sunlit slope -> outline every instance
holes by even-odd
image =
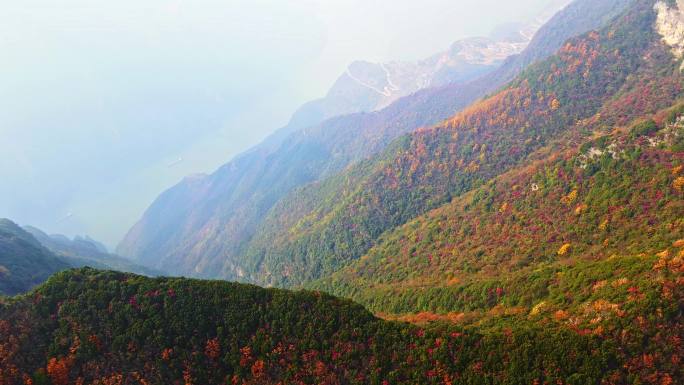
[[[500,92],[468,108],[442,124],[399,138],[381,155],[359,164],[340,175],[295,191],[276,205],[252,242],[247,254],[249,266],[255,272],[249,277],[258,282],[279,285],[296,285],[329,274],[364,254],[374,245],[381,234],[482,185],[512,168],[526,166],[537,157],[536,153],[543,149],[560,154],[598,133],[609,132],[615,127],[672,105],[681,92],[681,79],[678,62],[654,28],[656,15],[653,1],[639,1],[607,27],[569,40],[555,56],[530,68]]]
[[[425,311],[440,313],[486,312],[498,307],[529,309],[543,300],[561,309],[582,303],[605,280],[625,280],[618,285],[629,287],[649,279],[652,266],[657,260],[681,269],[684,252],[684,124],[681,119],[684,106],[680,105],[655,116],[659,123],[649,120],[587,142],[574,150],[549,156],[532,164],[511,170],[469,193],[381,237],[378,243],[362,258],[348,267],[310,286],[357,300],[375,311],[391,313],[415,313]]]

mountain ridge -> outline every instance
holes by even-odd
[[[29,233],[43,246],[69,263],[73,267],[89,266],[94,268],[116,270],[150,276],[165,275],[162,271],[138,265],[127,259],[117,255],[109,253],[104,245],[92,239],[87,236],[83,237],[77,236],[71,239],[63,235],[57,234],[49,235],[37,228],[30,226],[25,226],[23,229]]]
[[[39,243],[36,239],[13,222],[7,219],[0,218],[0,295],[15,295],[25,292],[42,283],[50,276],[59,271],[73,267],[68,263],[60,259]]]
[[[362,256],[383,232],[441,205],[526,160],[528,156],[560,136],[587,131],[584,127],[576,127],[575,122],[600,116],[600,120],[618,119],[613,111],[614,99],[631,102],[630,108],[616,111],[634,116],[669,106],[673,96],[681,92],[681,80],[672,68],[672,57],[656,36],[652,26],[654,15],[650,3],[637,2],[630,11],[608,27],[570,39],[555,56],[533,65],[501,91],[469,107],[444,123],[409,134],[398,140],[385,153],[337,178],[337,186],[311,185],[292,194],[275,206],[251,245],[246,257],[255,270],[251,278],[263,284],[296,285],[331,273],[340,266]],[[663,90],[658,96],[645,92],[650,88]],[[654,99],[644,103],[633,95]],[[302,207],[300,200],[313,202]],[[293,213],[295,207],[304,209]]]
[[[485,79],[470,83],[420,91],[412,96],[401,99],[379,112],[357,114],[330,119],[324,123],[290,136],[277,152],[265,158],[250,159],[240,158],[220,169],[214,177],[204,181],[194,181],[191,185],[179,186],[164,193],[152,206],[117,249],[120,254],[140,258],[138,262],[154,266],[172,266],[174,272],[199,276],[239,277],[244,269],[239,260],[244,243],[251,238],[262,217],[282,196],[293,188],[334,174],[356,160],[362,159],[381,150],[392,138],[419,127],[436,123],[446,118],[476,99],[498,88],[520,71],[526,64],[553,53],[567,37],[573,36],[576,32],[601,23],[627,5],[629,1],[604,0],[597,2],[580,1],[567,7],[536,35],[524,53],[506,61],[501,69],[494,72],[490,80]],[[251,163],[249,171],[245,168],[247,163]],[[240,201],[241,207],[231,203]]]

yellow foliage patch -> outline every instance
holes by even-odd
[[[550,108],[555,111],[556,110],[559,108],[560,108],[560,103],[557,99],[553,99],[550,103]]]
[[[567,205],[572,204],[576,199],[578,195],[578,191],[576,190],[574,190],[567,195],[561,198],[561,203],[563,203]]]
[[[673,187],[678,191],[680,191],[680,192],[684,190],[684,177],[679,177],[675,179],[673,183]]]
[[[654,270],[661,270],[667,267],[668,260],[667,257],[662,257],[654,264],[653,269]]]
[[[619,315],[623,312],[620,309],[618,304],[612,303],[604,299],[599,299],[590,304],[587,310],[592,311],[596,313],[603,313],[603,314],[611,312]]]
[[[571,245],[570,243],[566,243],[560,247],[557,253],[559,255],[563,255],[567,254],[571,247]]]
[[[602,280],[597,282],[592,286],[592,290],[595,291],[600,289],[606,286],[607,282],[606,280]]]
[[[560,321],[568,318],[568,316],[569,316],[567,312],[563,310],[557,310],[559,311],[555,312],[554,317],[555,320]]]
[[[684,239],[679,239],[673,243],[673,247],[680,248],[684,247]]]
[[[474,161],[471,161],[467,167],[466,170],[468,172],[473,173],[479,170],[480,169],[480,165]]]
[[[679,254],[681,254],[669,261],[669,266],[672,271],[680,271],[681,273],[683,266],[684,268],[684,256],[684,252],[683,252]]]
[[[539,314],[544,310],[547,305],[545,301],[543,301],[539,303],[532,308],[529,314],[530,316],[534,316]]]
[[[672,175],[677,175],[684,169],[684,165],[678,165],[672,169]]]

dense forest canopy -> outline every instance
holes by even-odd
[[[590,306],[553,314],[539,304],[529,313],[507,313],[470,327],[442,324],[419,326],[378,319],[357,304],[316,292],[292,292],[224,282],[163,278],[154,279],[126,274],[83,269],[59,273],[32,293],[4,302],[0,308],[0,377],[4,384],[283,384],[359,384],[544,383],[584,384],[589,383],[676,383],[682,379],[681,359],[682,307],[681,260],[648,258],[620,262],[634,270],[649,269],[643,281],[622,284],[611,278],[591,295]],[[585,270],[605,277],[601,268]]]

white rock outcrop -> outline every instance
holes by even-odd
[[[684,0],[677,0],[674,8],[669,6],[665,1],[658,1],[654,7],[657,15],[655,27],[656,31],[661,35],[663,42],[670,47],[674,56],[678,59],[684,58],[684,11]],[[684,64],[679,69],[684,69]]]

